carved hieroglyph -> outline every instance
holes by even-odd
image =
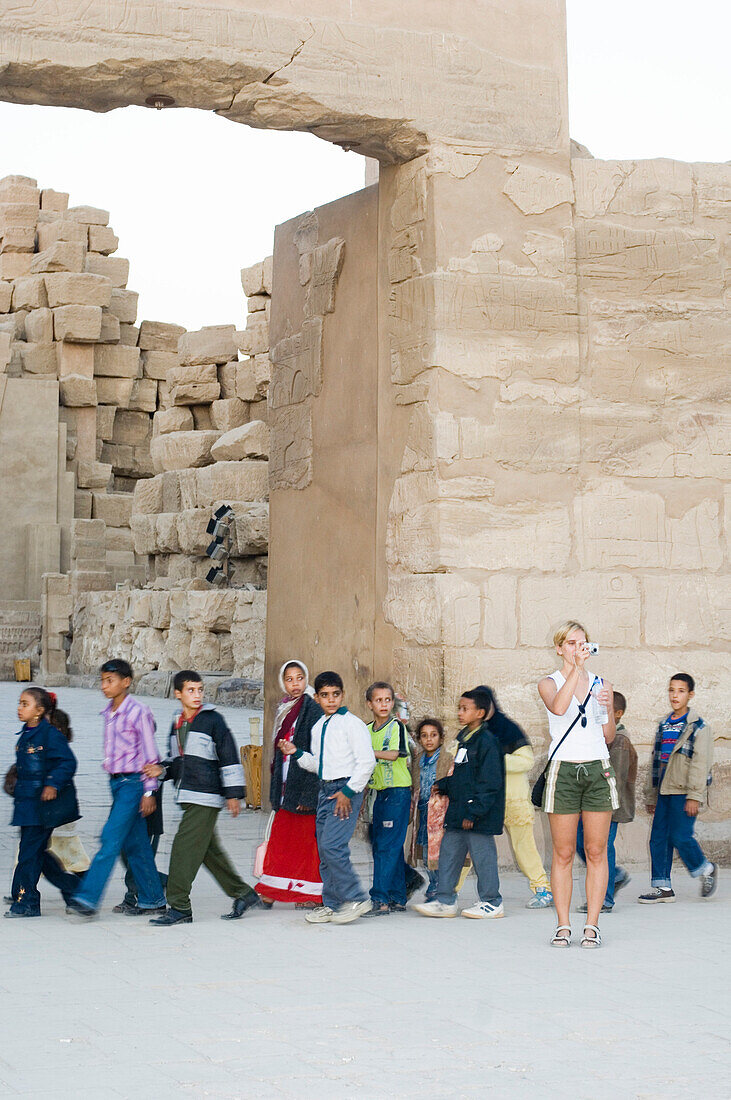
[[[311,212],[303,216],[294,237],[299,256],[299,282],[305,289],[302,326],[297,333],[279,340],[270,352],[272,374],[268,396],[271,434],[270,455],[270,484],[272,488],[303,489],[312,482],[312,461],[313,455],[311,402],[320,394],[322,386],[323,354],[323,327],[325,315],[334,311],[337,282],[344,261],[345,243],[341,238],[332,238],[322,245],[318,244],[319,227],[316,213]]]

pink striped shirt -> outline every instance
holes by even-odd
[[[127,696],[117,710],[113,712],[111,701],[101,713],[105,719],[103,769],[111,774],[141,772],[145,764],[160,762],[155,740],[156,724],[150,708],[139,702],[132,696]],[[158,786],[157,780],[144,777],[144,791],[155,791]]]

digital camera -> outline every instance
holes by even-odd
[[[586,642],[586,647],[589,655],[597,655],[599,652],[599,644],[592,642]]]

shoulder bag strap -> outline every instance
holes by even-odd
[[[546,769],[554,756],[578,721],[581,720],[582,726],[586,726],[585,708],[591,696],[591,687],[583,703],[579,705],[579,712],[550,754],[546,763]]]

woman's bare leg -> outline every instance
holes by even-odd
[[[608,877],[607,848],[608,837],[611,820],[611,812],[583,811],[582,818],[584,837],[584,847],[587,867],[586,874],[587,923],[598,926],[599,916],[606,892]]]
[[[576,838],[579,815],[549,813],[549,821],[553,845],[553,851],[551,875],[551,884],[557,916],[557,924],[570,927],[570,907],[572,892],[572,870],[576,847]]]

